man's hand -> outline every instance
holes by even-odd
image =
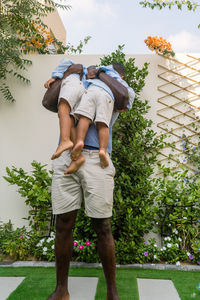
[[[54,78],[52,78],[48,80],[44,85],[45,88],[50,88],[50,85],[57,80]]]
[[[75,64],[71,65],[68,69],[69,73],[71,74],[76,73],[74,74],[79,74],[80,76],[80,80],[82,79],[83,73],[83,65],[81,64]]]
[[[125,109],[119,109],[121,110],[116,109],[116,112],[127,112],[128,110],[128,108],[123,108]]]
[[[89,66],[87,69],[88,73],[86,77],[88,79],[92,79],[96,78],[96,73],[97,75],[98,69],[97,70],[96,66]]]

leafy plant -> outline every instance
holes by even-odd
[[[24,58],[23,54],[32,53],[47,54],[52,52],[50,45],[53,44],[55,48],[54,52],[60,54],[64,54],[65,52],[78,53],[82,52],[83,45],[87,43],[90,38],[89,36],[85,38],[83,42],[81,41],[77,48],[69,44],[65,46],[47,29],[47,25],[43,21],[43,17],[53,12],[58,8],[66,10],[70,10],[70,6],[51,0],[40,1],[36,0],[0,0],[0,91],[6,100],[13,102],[15,101],[7,83],[10,76],[12,76],[27,84],[31,82],[24,74],[28,65],[32,64],[31,60]],[[66,3],[66,0],[60,1]]]
[[[125,113],[121,113],[113,131],[113,146],[112,159],[116,169],[114,197],[114,204],[112,224],[115,240],[124,240],[127,244],[132,243],[140,244],[143,239],[144,234],[152,230],[155,211],[153,204],[154,200],[151,196],[152,185],[151,181],[151,177],[159,150],[162,146],[162,139],[157,139],[156,134],[151,128],[152,121],[145,118],[145,115],[148,111],[150,107],[147,100],[142,101],[139,96],[140,93],[145,84],[145,80],[148,73],[148,65],[146,62],[140,70],[135,64],[135,59],[131,58],[126,60],[125,55],[122,51],[124,46],[120,46],[116,52],[101,59],[101,65],[107,65],[114,61],[124,64],[125,70],[125,79],[135,92],[136,96],[134,100],[132,109]]]
[[[50,188],[52,179],[51,176],[52,172],[50,171],[48,172],[45,168],[46,165],[42,165],[34,160],[31,165],[32,165],[33,169],[31,172],[32,175],[30,175],[21,168],[17,169],[16,167],[6,168],[7,176],[4,176],[4,179],[12,185],[16,185],[19,187],[18,192],[25,200],[26,205],[29,207],[29,215],[26,219],[29,221],[29,225],[36,234],[40,236],[46,235],[49,229],[52,215],[51,204],[51,199]]]
[[[8,223],[0,225],[0,238],[1,242],[0,247],[0,254],[3,255],[7,255],[11,257],[12,259],[17,260],[25,260],[30,253],[30,248],[29,237],[27,234],[26,228],[23,226],[22,228],[18,228],[14,231],[11,221],[8,222]]]

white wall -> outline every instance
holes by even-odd
[[[30,55],[34,65],[28,67],[28,76],[31,80],[31,86],[24,85],[13,78],[9,80],[9,85],[13,94],[16,99],[16,103],[8,103],[4,100],[0,98],[0,134],[1,138],[0,157],[0,221],[7,222],[10,218],[15,227],[25,225],[25,222],[22,218],[27,216],[27,209],[22,198],[17,194],[15,186],[11,186],[1,177],[6,174],[5,168],[13,166],[20,167],[28,171],[31,169],[31,162],[35,160],[48,165],[51,169],[51,162],[50,158],[58,143],[59,131],[57,114],[50,112],[43,108],[41,103],[45,89],[43,85],[46,80],[50,78],[52,70],[64,56],[62,55]],[[157,103],[157,99],[160,95],[156,88],[160,84],[160,80],[157,76],[158,72],[158,63],[166,64],[166,60],[161,57],[149,54],[151,55],[130,55],[126,57],[135,57],[137,66],[141,67],[146,62],[150,62],[149,70],[149,74],[146,81],[146,85],[142,93],[142,99],[148,99],[151,107],[148,117],[154,120],[153,128],[157,130],[156,124],[163,118],[157,116],[157,110],[163,106]],[[78,63],[82,63],[87,66],[91,64],[100,64],[99,55],[76,55],[68,57]]]

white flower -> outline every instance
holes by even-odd
[[[187,255],[190,256],[192,254],[189,252],[187,252]]]
[[[154,244],[154,247],[157,247],[157,244]]]
[[[48,250],[47,247],[44,247],[43,250],[45,252]]]
[[[183,219],[187,219],[187,217],[183,217]]]
[[[178,240],[181,242],[182,240],[179,236]]]
[[[46,255],[48,253],[44,251],[43,250],[43,255]]]
[[[167,241],[168,239],[170,242],[171,238],[170,237],[166,237],[163,239]]]
[[[171,248],[172,245],[169,243],[167,243],[167,247],[170,248]]]
[[[53,239],[55,237],[55,233],[53,232],[52,231],[50,235]]]
[[[173,233],[178,234],[178,231],[175,229],[173,229]]]
[[[160,251],[163,251],[163,248],[161,248]]]
[[[175,245],[178,247],[180,246],[176,243]]]
[[[158,225],[158,222],[156,222],[156,225]]]
[[[191,295],[192,298],[195,298],[196,297],[196,293],[194,291]]]
[[[157,259],[157,255],[154,255],[154,259]]]
[[[177,266],[180,266],[180,262],[178,260],[176,263]]]
[[[163,247],[164,252],[166,249],[166,247]]]
[[[171,226],[170,222],[168,225],[169,226]]]
[[[54,243],[51,248],[54,249],[55,248]]]
[[[49,237],[47,240],[47,243],[49,243],[55,239],[53,237]]]

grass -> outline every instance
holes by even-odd
[[[200,272],[192,271],[151,270],[135,269],[117,269],[117,285],[120,297],[121,300],[139,300],[136,278],[171,279],[173,282],[180,296],[181,300],[191,300],[191,294],[194,292],[197,285],[200,281]],[[20,267],[16,268],[8,267],[0,267],[0,276],[21,276],[26,278],[10,296],[7,300],[46,300],[47,298],[55,288],[55,268],[33,267]],[[94,269],[72,268],[70,270],[70,276],[93,277],[97,277],[99,278],[95,300],[104,300],[106,296],[106,291],[104,275],[102,269]],[[196,300],[200,299],[200,296],[196,296]]]

